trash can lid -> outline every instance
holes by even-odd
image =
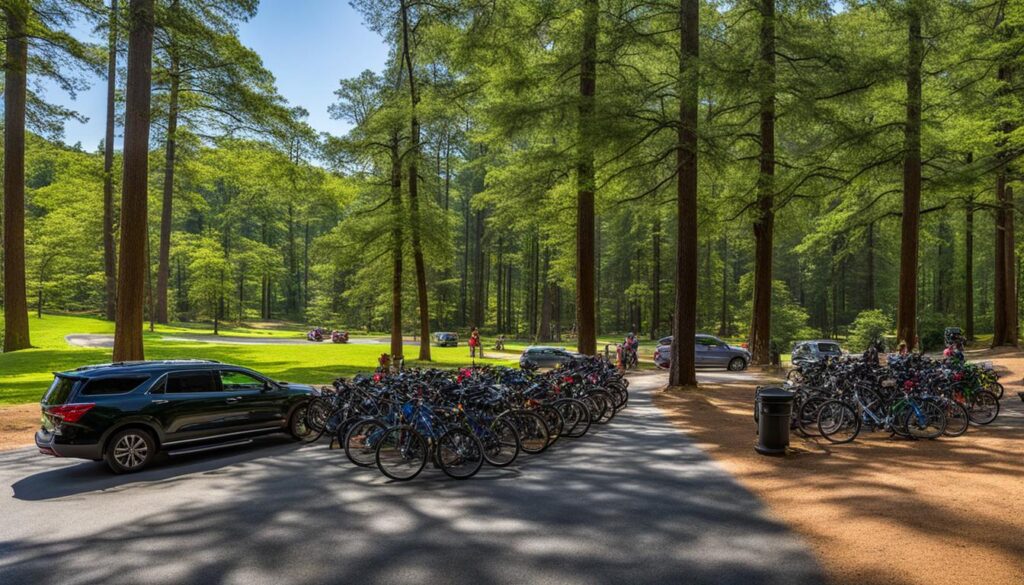
[[[762,389],[758,395],[763,402],[788,402],[793,400],[796,394],[782,388],[774,387]]]

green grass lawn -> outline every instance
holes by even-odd
[[[325,384],[337,377],[371,371],[376,367],[378,355],[389,350],[386,345],[333,344],[329,343],[302,345],[238,345],[201,342],[163,341],[162,335],[211,333],[213,328],[176,324],[165,327],[158,327],[156,333],[144,333],[147,359],[212,359],[252,368],[276,379],[302,383]],[[41,320],[32,315],[30,322],[32,349],[0,355],[0,405],[28,403],[38,401],[52,379],[52,372],[72,369],[82,365],[110,362],[111,350],[73,347],[66,343],[63,336],[73,333],[113,334],[113,323],[92,317],[44,314]],[[464,345],[454,348],[432,348],[433,366],[449,368],[469,364],[468,349]],[[222,334],[260,337],[264,330],[251,327],[221,328]],[[271,337],[289,337],[304,336],[304,331],[286,329],[272,329]],[[489,359],[477,361],[481,363],[512,365],[511,361]],[[415,357],[418,348],[407,347],[409,357]],[[408,365],[425,365],[412,361]]]

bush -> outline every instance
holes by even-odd
[[[923,351],[942,349],[945,345],[945,339],[944,335],[945,329],[950,324],[945,316],[934,314],[930,314],[919,321],[918,334],[921,346],[918,350]]]
[[[882,340],[887,333],[893,328],[892,321],[883,311],[875,309],[863,311],[858,315],[850,327],[848,349],[852,352],[862,352],[875,340]]]

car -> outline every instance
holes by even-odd
[[[40,452],[51,456],[103,460],[114,473],[128,473],[142,470],[152,463],[158,452],[178,455],[249,443],[254,436],[285,431],[300,439],[305,433],[305,407],[317,391],[311,386],[277,382],[250,369],[209,360],[165,360],[128,362],[88,366],[55,374],[53,381],[41,400],[42,424],[34,439]]]
[[[522,353],[520,359],[520,366],[527,369],[542,368],[555,368],[579,355],[563,348],[548,346],[529,346]]]
[[[800,341],[794,344],[791,356],[791,360],[793,365],[810,362],[832,357],[838,357],[844,354],[839,343],[833,340],[812,340]]]
[[[750,352],[743,348],[729,345],[715,336],[704,334],[697,334],[695,338],[695,362],[697,367],[724,367],[731,371],[740,371],[745,369],[750,361]],[[672,336],[660,339],[654,355],[655,365],[666,370],[671,364],[671,348]]]
[[[438,332],[433,335],[435,345],[439,347],[458,347],[458,336],[456,333],[448,332]]]

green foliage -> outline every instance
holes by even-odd
[[[851,325],[847,342],[848,348],[855,353],[867,349],[870,344],[877,340],[882,340],[893,331],[892,319],[882,311],[877,309],[863,311],[858,315]]]

